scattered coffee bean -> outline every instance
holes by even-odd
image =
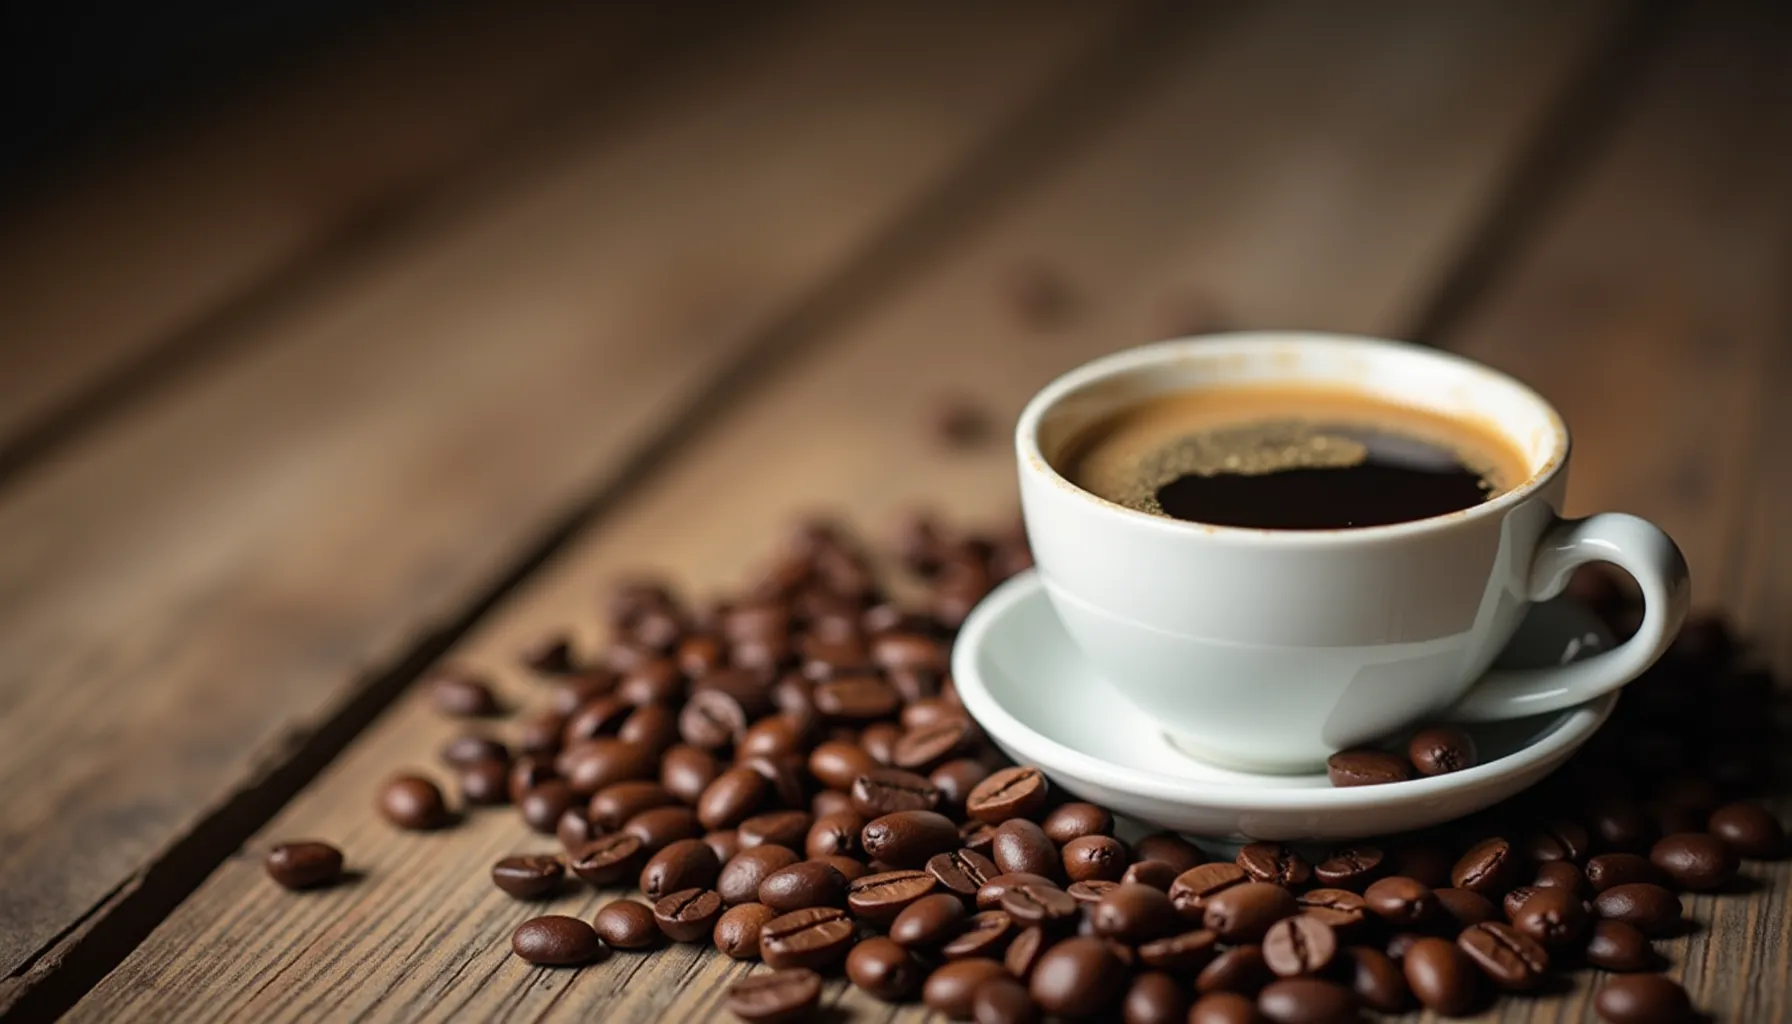
[[[575,796],[565,779],[551,778],[525,792],[517,802],[520,815],[527,826],[538,833],[551,834],[557,831],[561,818],[575,803]]]
[[[760,886],[769,876],[798,863],[802,859],[794,852],[785,847],[769,844],[764,844],[740,851],[722,865],[714,886],[725,903],[730,906],[750,902],[757,902]]]
[[[1397,927],[1406,928],[1425,925],[1438,913],[1439,907],[1434,891],[1416,880],[1402,876],[1391,876],[1379,880],[1368,886],[1363,895],[1365,906],[1379,917]]]
[[[1433,894],[1441,910],[1457,928],[1465,928],[1482,922],[1499,920],[1499,912],[1486,897],[1470,890],[1449,887],[1434,890]]]
[[[1332,928],[1316,918],[1303,914],[1280,920],[1271,925],[1264,937],[1262,947],[1265,962],[1274,973],[1285,978],[1322,973],[1331,965],[1338,952],[1337,938]]]
[[[724,909],[720,896],[712,890],[697,888],[687,888],[664,896],[655,903],[653,912],[656,923],[663,934],[677,942],[696,942],[711,935]]]
[[[941,802],[941,791],[925,777],[908,771],[892,768],[875,768],[856,777],[851,784],[850,794],[853,810],[868,820],[901,811],[935,810]]]
[[[1347,930],[1359,925],[1365,920],[1367,905],[1363,897],[1346,889],[1312,889],[1295,897],[1300,913],[1323,922],[1336,930]]]
[[[1102,895],[1088,916],[1096,935],[1117,939],[1130,945],[1137,945],[1166,936],[1185,925],[1166,893],[1154,888],[1135,884],[1123,884],[1114,887]]]
[[[558,889],[565,873],[565,866],[559,858],[548,855],[519,855],[504,858],[493,865],[491,875],[494,884],[507,894],[518,899],[531,900],[546,897]]]
[[[1708,829],[1710,834],[1720,839],[1739,856],[1755,859],[1778,858],[1786,852],[1786,835],[1783,825],[1774,815],[1759,805],[1751,802],[1736,802],[1717,808],[1708,816]]]
[[[1256,842],[1245,845],[1236,856],[1235,862],[1253,881],[1273,883],[1291,888],[1303,885],[1313,876],[1312,868],[1304,859],[1287,846],[1277,843]]]
[[[1359,892],[1383,872],[1386,856],[1380,848],[1365,844],[1353,844],[1338,848],[1313,868],[1313,877],[1323,886]]]
[[[1670,876],[1675,884],[1683,889],[1702,892],[1721,888],[1734,877],[1739,866],[1738,854],[1720,837],[1700,832],[1682,832],[1665,836],[1654,844],[1648,857],[1652,863]]]
[[[1582,947],[1592,919],[1578,894],[1560,888],[1534,889],[1522,902],[1511,917],[1512,925],[1520,932],[1551,950],[1559,952]]]
[[[343,858],[341,851],[329,844],[317,841],[291,841],[277,844],[270,848],[264,860],[264,869],[276,883],[290,890],[298,890],[328,886],[336,882],[342,876]]]
[[[418,775],[402,774],[393,777],[382,786],[378,794],[377,807],[381,815],[390,823],[402,829],[417,831],[440,828],[449,822],[449,815],[443,795],[438,787],[431,781]]]
[[[822,989],[821,978],[813,970],[792,968],[748,976],[730,986],[724,999],[731,1013],[750,1024],[792,1024],[810,1019],[818,1006]]]
[[[1243,882],[1219,891],[1206,901],[1202,924],[1228,943],[1259,942],[1274,921],[1299,913],[1299,907],[1291,893],[1282,887],[1267,883]]]
[[[1026,981],[1033,966],[1048,944],[1046,928],[1033,923],[1022,928],[1009,944],[1003,958],[1003,964],[1008,973],[1022,981]]]
[[[1258,996],[1257,1009],[1262,1018],[1275,1024],[1351,1024],[1358,1019],[1358,999],[1352,990],[1334,982],[1317,978],[1301,977],[1275,981],[1266,986]]]
[[[963,897],[974,898],[980,889],[1000,872],[993,862],[978,852],[968,848],[935,855],[927,861],[925,869],[944,888]]]
[[[1463,952],[1499,987],[1512,991],[1527,991],[1536,987],[1541,977],[1549,968],[1549,957],[1544,947],[1531,936],[1510,925],[1499,922],[1485,922],[1463,930],[1456,941]]]
[[[861,855],[860,836],[867,819],[854,810],[849,809],[816,816],[805,838],[804,853],[811,858],[830,856],[844,856],[853,857]]]
[[[1653,864],[1649,859],[1634,853],[1619,852],[1603,854],[1593,857],[1587,863],[1585,874],[1588,882],[1595,892],[1602,892],[1617,886],[1635,883],[1648,883],[1663,886],[1669,885],[1671,880],[1665,871]]]
[[[812,907],[780,916],[766,923],[760,932],[760,953],[765,962],[774,968],[797,967],[824,969],[840,963],[853,943],[855,929],[844,911],[830,907]]]
[[[1178,873],[1173,866],[1161,861],[1136,861],[1129,865],[1120,880],[1122,884],[1142,884],[1166,892],[1173,883]]]
[[[979,909],[989,909],[999,907],[1004,896],[1009,888],[1025,885],[1037,885],[1050,888],[1058,884],[1053,880],[1037,874],[1016,872],[999,874],[989,880],[976,894],[975,903]]]
[[[979,957],[989,957],[999,954],[1014,934],[1014,924],[1004,911],[993,909],[979,912],[967,919],[959,933],[941,948],[940,953],[949,960]]]
[[[1062,868],[1065,875],[1071,882],[1096,881],[1118,882],[1128,868],[1129,856],[1125,846],[1111,837],[1103,835],[1084,835],[1072,839],[1063,845],[1061,853]],[[997,850],[1001,850],[1001,837],[998,829]]]
[[[1123,1024],[1186,1024],[1189,1001],[1182,985],[1175,979],[1161,972],[1146,972],[1137,975],[1123,997],[1121,1009]]]
[[[1509,880],[1517,858],[1509,842],[1502,838],[1488,838],[1470,848],[1453,866],[1451,877],[1453,887],[1465,889],[1485,895],[1499,892]]]
[[[992,845],[992,859],[1000,870],[1007,873],[1029,873],[1056,879],[1061,873],[1063,865],[1058,850],[1037,824],[1024,818],[1013,818],[1003,823],[998,829]]]
[[[1135,862],[1155,861],[1167,864],[1179,875],[1206,862],[1207,858],[1201,849],[1180,836],[1170,833],[1158,833],[1141,838],[1133,847],[1133,855]]]
[[[1168,893],[1174,906],[1186,917],[1197,920],[1202,917],[1210,900],[1224,890],[1248,881],[1248,875],[1234,863],[1213,863],[1198,865],[1185,871],[1174,880]]]
[[[934,893],[920,897],[903,907],[890,922],[889,937],[903,946],[913,948],[932,948],[942,945],[959,934],[964,927],[967,915],[963,901],[950,893]]]
[[[1422,730],[1412,737],[1408,745],[1408,759],[1420,775],[1433,776],[1451,773],[1474,767],[1478,764],[1477,748],[1472,736],[1459,726],[1433,726]]]
[[[847,957],[845,967],[847,976],[852,983],[878,999],[893,1002],[909,998],[922,984],[924,973],[920,963],[910,952],[887,937],[873,937],[861,942],[852,948]]]
[[[1261,947],[1253,944],[1241,944],[1227,949],[1215,956],[1196,976],[1195,985],[1197,992],[1203,995],[1221,991],[1254,994],[1274,977],[1264,960]]]
[[[904,869],[865,875],[853,880],[847,886],[845,901],[852,914],[862,920],[878,923],[894,921],[904,910],[932,894],[937,884],[935,877],[922,870]]]
[[[1594,1006],[1601,1017],[1612,1024],[1677,1024],[1695,1019],[1693,1009],[1684,987],[1660,974],[1629,974],[1608,979],[1595,995]]]
[[[1083,802],[1068,802],[1054,809],[1041,822],[1041,827],[1053,842],[1062,846],[1076,839],[1088,836],[1109,836],[1113,835],[1114,821],[1111,812],[1098,806]]]
[[[694,805],[708,786],[720,775],[721,769],[713,754],[694,747],[679,745],[667,750],[660,765],[659,780],[664,789],[680,802]]]
[[[972,1013],[974,996],[982,985],[995,979],[1009,977],[1001,962],[983,957],[971,957],[950,962],[933,971],[924,982],[922,999],[928,1009],[954,1020],[970,1019]]]
[[[597,887],[611,886],[637,873],[642,859],[643,844],[637,835],[620,833],[598,838],[574,854],[567,867],[581,879]]]
[[[1012,767],[995,773],[974,787],[966,801],[966,812],[977,820],[998,825],[1011,819],[1033,817],[1044,810],[1048,795],[1048,787],[1043,773],[1033,767]]]
[[[590,924],[577,918],[560,915],[548,915],[530,919],[517,927],[512,934],[512,951],[520,958],[537,966],[576,966],[595,962],[607,955],[608,949]]]
[[[500,705],[489,683],[464,669],[448,669],[437,674],[429,683],[430,699],[436,710],[443,715],[454,717],[484,717],[500,713]]]
[[[1042,954],[1034,966],[1029,982],[1029,990],[1034,1000],[1049,1014],[1065,1016],[1092,1016],[1103,1012],[1118,999],[1126,972],[1110,944],[1102,939],[1080,936],[1065,939],[1053,945]]]
[[[1217,991],[1200,997],[1190,1009],[1186,1024],[1262,1024],[1263,1019],[1254,1000],[1230,991]]]
[[[1426,1008],[1445,1016],[1461,1016],[1472,1006],[1476,995],[1475,975],[1476,969],[1459,947],[1448,940],[1432,937],[1421,937],[1411,943],[1402,959],[1404,972],[1409,989]]]
[[[1591,838],[1587,830],[1577,823],[1570,821],[1557,821],[1546,824],[1542,829],[1527,836],[1523,845],[1523,852],[1530,860],[1541,863],[1560,862],[1570,862],[1577,863],[1585,860],[1589,852]]]
[[[870,821],[861,833],[861,844],[867,855],[888,865],[901,868],[922,868],[931,857],[959,847],[958,827],[944,816],[932,811],[915,810],[895,812]]]
[[[1614,851],[1636,853],[1645,851],[1658,835],[1655,825],[1643,808],[1630,801],[1619,798],[1609,798],[1594,808],[1587,818],[1594,836],[1602,846]]]
[[[1215,934],[1205,930],[1196,930],[1141,944],[1138,949],[1139,961],[1148,967],[1184,975],[1199,971],[1212,961],[1217,952]]]
[[[798,849],[804,846],[808,832],[813,823],[812,815],[796,809],[759,814],[742,821],[736,829],[740,846],[746,848],[767,844],[784,846],[793,849]]]
[[[743,903],[727,908],[717,920],[712,935],[712,941],[716,948],[731,959],[748,960],[759,958],[761,934],[764,925],[776,917],[777,913],[759,903]]]
[[[1402,756],[1378,750],[1363,749],[1344,751],[1331,755],[1327,762],[1327,773],[1332,786],[1348,787],[1394,783],[1409,780],[1412,775],[1412,768]]]
[[[1568,861],[1561,860],[1545,862],[1539,865],[1531,886],[1538,888],[1560,888],[1579,896],[1590,891],[1585,875],[1577,865]]]
[[[1625,973],[1660,970],[1663,960],[1654,950],[1647,937],[1635,926],[1620,920],[1598,920],[1593,923],[1584,955],[1588,963],[1603,970]]]
[[[651,857],[642,868],[638,886],[646,897],[657,902],[671,893],[692,889],[706,889],[716,884],[720,869],[720,864],[713,850],[699,839],[681,839],[669,844]]]
[[[758,902],[781,914],[810,907],[825,906],[845,907],[847,900],[848,882],[839,870],[824,862],[810,860],[797,863],[773,872],[764,879],[758,889]],[[921,876],[932,882],[930,877],[916,871]]]
[[[496,806],[508,802],[508,764],[498,760],[479,760],[460,766],[456,777],[462,801],[465,806]]]
[[[1596,896],[1594,902],[1594,912],[1599,919],[1620,921],[1630,924],[1650,937],[1671,934],[1681,926],[1683,908],[1680,899],[1665,887],[1649,883],[1628,883],[1607,889]]]
[[[1345,954],[1350,966],[1350,985],[1362,1004],[1368,1008],[1391,1014],[1405,1011],[1408,1001],[1408,990],[1401,966],[1380,950],[1364,946],[1357,946],[1346,949]]]
[[[661,933],[652,908],[635,900],[619,899],[606,904],[598,910],[593,920],[594,931],[612,948],[623,950],[649,950],[660,943]]]
[[[1007,887],[1001,899],[1001,907],[1013,921],[1023,925],[1036,924],[1054,925],[1072,918],[1079,912],[1079,905],[1075,899],[1052,884],[1023,883]]]
[[[549,634],[540,638],[522,651],[521,660],[525,666],[535,672],[546,675],[566,675],[576,672],[576,658],[571,641],[562,635]]]
[[[978,1024],[1038,1024],[1041,1013],[1023,984],[1009,978],[995,977],[981,983],[974,992],[972,1003],[972,1019]]]
[[[440,751],[440,760],[452,767],[462,767],[482,762],[497,762],[507,768],[510,760],[509,750],[503,743],[488,736],[476,734],[463,734],[449,741]]]

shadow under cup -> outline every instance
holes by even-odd
[[[1117,353],[1061,376],[1030,402],[1017,427],[1022,506],[1036,563],[1051,603],[1091,668],[1158,721],[1180,748],[1201,759],[1251,771],[1317,771],[1336,750],[1374,743],[1453,704],[1492,663],[1528,608],[1531,564],[1539,539],[1555,520],[1566,485],[1567,434],[1558,415],[1540,396],[1514,379],[1455,356],[1401,343],[1331,335],[1257,332],[1167,342]],[[1213,526],[1167,518],[1113,504],[1071,483],[1055,466],[1088,428],[1132,407],[1169,394],[1278,385],[1342,391],[1439,415],[1503,439],[1524,459],[1528,477],[1477,506],[1440,516],[1374,527],[1295,531]]]

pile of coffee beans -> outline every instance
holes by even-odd
[[[1474,1013],[1505,993],[1545,991],[1577,968],[1612,972],[1596,993],[1597,1012],[1614,1023],[1692,1020],[1693,1009],[1651,940],[1689,930],[1679,893],[1730,890],[1742,859],[1781,856],[1787,841],[1779,820],[1743,797],[1764,787],[1775,738],[1770,677],[1749,667],[1721,621],[1695,622],[1663,663],[1626,692],[1612,721],[1557,776],[1507,804],[1427,833],[1373,838],[1316,851],[1258,841],[1218,861],[1181,837],[1161,832],[1122,840],[1111,812],[1056,791],[1037,768],[1007,764],[957,703],[948,669],[952,635],[978,599],[1030,561],[1018,530],[991,537],[957,534],[924,517],[904,525],[889,572],[838,526],[809,523],[756,586],[736,597],[694,605],[655,581],[625,583],[609,596],[610,648],[588,655],[563,636],[547,636],[522,655],[544,696],[504,739],[475,731],[448,741],[440,756],[458,783],[460,812],[510,803],[528,829],[556,836],[564,855],[518,854],[492,865],[493,885],[520,901],[561,892],[566,873],[602,891],[626,889],[588,920],[554,914],[523,919],[509,938],[515,955],[535,965],[576,966],[676,943],[710,943],[725,956],[766,965],[730,989],[726,1005],[746,1022],[805,1020],[823,998],[825,977],[840,974],[879,1000],[920,1002],[948,1017],[992,1024],[1055,1017],[1197,1024],[1355,1021],[1370,1012]],[[1337,784],[1380,783],[1468,768],[1477,756],[1468,734],[1443,726],[1414,735],[1404,754],[1354,750],[1330,765]],[[399,829],[436,829],[456,821],[442,790],[421,773],[397,774],[376,796],[377,811]],[[341,870],[341,854],[319,843],[277,847],[267,870],[289,888],[325,884]],[[455,719],[494,716],[504,705],[478,675],[460,669],[431,682],[434,706]],[[1576,585],[1620,629],[1635,608],[1596,576]],[[915,603],[894,600],[896,586],[923,594]]]

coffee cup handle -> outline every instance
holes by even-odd
[[[1689,572],[1680,550],[1666,533],[1648,521],[1628,514],[1602,513],[1581,520],[1558,520],[1543,536],[1531,565],[1528,599],[1543,601],[1562,593],[1574,568],[1592,562],[1610,562],[1636,579],[1645,601],[1642,622],[1634,636],[1610,650],[1569,664],[1545,668],[1491,671],[1447,714],[1450,719],[1467,722],[1500,720],[1554,711],[1578,705],[1625,685],[1651,666],[1669,647],[1687,615],[1690,602]]]

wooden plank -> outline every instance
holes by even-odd
[[[9,199],[0,243],[0,454],[84,396],[142,366],[157,350],[205,330],[210,316],[307,257],[391,219],[439,179],[457,174],[470,159],[556,108],[579,83],[593,84],[638,44],[645,20],[607,6],[528,3],[501,10],[496,4],[462,5],[376,21],[370,31],[332,45],[203,110],[105,147],[46,185]]]
[[[822,506],[879,527],[912,502],[940,504],[960,516],[1005,519],[1013,513],[1012,461],[1006,442],[946,453],[928,426],[943,397],[973,389],[994,422],[1009,422],[1027,395],[1056,372],[1108,349],[1165,332],[1166,307],[1179,312],[1195,291],[1239,322],[1297,321],[1370,331],[1397,331],[1498,185],[1499,169],[1606,26],[1609,6],[1486,3],[1400,6],[1399,17],[1372,18],[1328,4],[1240,6],[1180,40],[1146,96],[1127,103],[1072,161],[1054,165],[980,233],[937,254],[925,273],[854,319],[820,352],[761,389],[648,481],[452,656],[500,675],[510,700],[539,696],[511,665],[517,646],[548,628],[576,630],[594,644],[592,594],[608,579],[652,566],[706,592],[741,580],[798,511]],[[258,1018],[685,1020],[715,1013],[724,985],[746,969],[684,947],[564,974],[528,969],[506,952],[509,929],[535,911],[496,894],[485,873],[499,855],[553,844],[526,836],[511,814],[477,815],[447,834],[395,835],[367,810],[370,789],[400,765],[427,765],[451,729],[414,694],[372,729],[74,1010],[73,1020],[100,1020],[154,1011],[188,1020]],[[292,899],[270,891],[253,852],[271,839],[301,834],[339,841],[366,877],[353,887]],[[1018,318],[1003,286],[1018,269],[1043,262],[1057,269],[1078,297],[1063,323],[1041,330]],[[921,1020],[917,1008],[892,1008],[834,987],[853,1020]],[[588,892],[555,900],[553,909],[587,915],[603,898]],[[1531,73],[1505,74],[1521,56]]]
[[[403,659],[488,596],[570,511],[644,454],[696,403],[713,400],[759,351],[757,340],[945,184],[997,129],[1103,42],[1125,8],[1062,5],[1023,19],[1003,5],[913,7],[896,3],[820,7],[757,33],[730,33],[637,83],[535,175],[471,208],[449,212],[244,327],[259,335],[37,471],[0,503],[0,649],[0,921],[0,955],[13,999],[64,955],[46,946],[115,893],[172,903],[165,874],[211,864],[284,798],[280,770],[322,729],[359,728],[390,695]],[[210,853],[178,844],[206,827]]]

